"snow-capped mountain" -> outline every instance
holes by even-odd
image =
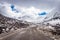
[[[22,7],[15,5],[7,3],[0,3],[0,10],[1,8],[0,13],[2,13],[2,15],[12,18],[20,20],[22,20],[30,22],[38,23],[42,22],[46,22],[53,21],[54,22],[58,20],[59,22],[60,17],[60,13],[58,9],[57,8],[53,8],[51,11],[51,12],[48,13],[47,11],[43,11],[37,8],[33,7],[33,6],[28,8],[24,7]],[[47,12],[47,13],[46,14],[46,12]],[[55,21],[55,19],[56,19],[56,20]]]
[[[12,18],[19,19],[17,20],[22,20],[30,22],[36,22],[34,23],[38,22],[42,22],[45,17],[47,13],[47,9],[46,12],[44,9],[43,12],[41,8],[41,10],[37,8],[33,7],[35,6],[27,7],[22,7],[15,5],[7,3],[2,3],[4,4],[0,4],[0,10],[1,8],[0,13],[2,13],[2,15]]]
[[[52,10],[49,14],[48,13],[44,20],[45,24],[47,21],[47,23],[54,24],[58,24],[59,23],[60,25],[60,13],[58,9],[56,9]]]

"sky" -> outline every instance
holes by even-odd
[[[58,0],[1,0],[2,2],[6,2],[16,4],[22,6],[28,7],[33,6],[40,8],[41,6],[41,8],[46,8],[44,7],[48,8],[50,7],[51,8],[57,5],[57,3],[58,5],[60,1]],[[42,6],[43,6],[43,7],[42,7]]]
[[[6,16],[13,18],[25,20],[30,21],[38,22],[43,20],[47,14],[51,12],[51,11],[55,9],[60,10],[59,7],[60,9],[60,0],[0,0],[0,13]]]

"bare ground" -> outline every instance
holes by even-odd
[[[44,32],[39,29],[39,27],[27,27],[29,28],[25,28],[17,30],[11,33],[8,33],[10,34],[0,38],[0,40],[55,40],[49,36],[48,37],[45,33],[44,35]]]

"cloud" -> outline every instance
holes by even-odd
[[[38,22],[42,20],[43,20],[43,18],[47,15],[43,16],[38,15],[39,13],[42,14],[40,13],[44,14],[46,14],[41,12],[45,12],[48,13],[52,11],[52,9],[56,8],[57,9],[59,10],[60,6],[59,4],[60,2],[59,0],[55,1],[57,0],[1,0],[0,3],[0,8],[1,10],[0,11],[3,15],[13,18],[25,20],[30,21],[38,21]],[[12,8],[11,9],[12,6],[11,5],[15,6]]]
[[[1,3],[0,8],[1,10],[0,11],[1,11],[1,14],[2,14],[8,17],[7,17],[16,18],[16,19],[22,19],[22,20],[26,20],[29,21],[29,20],[32,21],[32,20],[37,20],[39,18],[40,21],[41,16],[38,15],[39,12],[42,12],[43,10],[42,9],[38,9],[38,8],[33,7],[32,5],[31,7],[27,8],[27,7],[21,7],[16,5],[14,5],[14,7],[10,6],[13,5],[8,3],[3,3],[3,5]],[[47,12],[47,10],[45,10]],[[12,8],[14,8],[12,9]],[[4,8],[3,7],[4,7]],[[15,10],[14,10],[15,9]],[[18,11],[18,12],[17,11]],[[40,18],[39,17],[40,17]]]
[[[7,2],[13,4],[14,4],[26,7],[35,6],[35,7],[44,9],[51,8],[57,6],[58,2],[59,4],[60,2],[59,0],[2,0],[0,1]]]

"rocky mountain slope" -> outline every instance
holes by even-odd
[[[12,18],[8,18],[8,17],[6,17],[0,14],[0,27],[1,29],[0,29],[0,32],[1,32],[1,30],[4,31],[3,29],[8,29],[8,33],[4,33],[0,35],[0,36],[4,36],[5,35],[7,36],[7,34],[10,35],[11,33],[14,34],[16,30],[18,30],[19,29],[19,31],[17,32],[18,35],[21,35],[19,33],[21,33],[21,32],[24,33],[24,34],[22,34],[23,35],[21,38],[25,38],[25,37],[22,37],[27,35],[28,38],[28,35],[31,35],[29,38],[33,35],[33,37],[34,37],[34,35],[40,34],[42,32],[41,36],[42,35],[42,37],[44,37],[45,38],[44,35],[48,36],[46,39],[48,38],[48,40],[50,40],[50,38],[55,40],[56,39],[56,40],[60,40],[60,36],[59,35],[60,35],[60,31],[59,28],[60,28],[60,24],[57,24],[57,25],[50,25],[50,23],[48,23],[50,21],[44,22],[48,24],[45,24],[43,23],[43,24],[33,24],[33,23],[30,23],[25,21],[21,21],[22,20],[12,19]],[[11,35],[11,40],[13,39],[13,37],[15,38],[15,36],[17,36],[17,39],[19,40],[20,39],[19,36],[16,35]],[[5,40],[5,39],[8,40],[9,37],[9,40],[10,40],[10,36],[7,37],[2,39]],[[14,32],[10,32],[12,28],[14,29]],[[20,29],[22,29],[23,31],[20,32]],[[34,35],[33,34],[31,34],[31,31],[32,33],[36,33]],[[40,29],[36,31],[36,29]],[[26,31],[25,33],[24,31]],[[44,34],[43,36],[42,34]],[[39,36],[41,38],[40,35]],[[7,31],[7,30],[4,30]],[[38,31],[41,31],[41,32]],[[52,19],[54,19],[52,18]],[[51,29],[51,28],[53,28]],[[25,34],[27,34],[25,35]],[[34,38],[34,39],[36,39]],[[14,39],[14,40],[16,40]],[[56,18],[56,17],[55,18]],[[23,29],[22,28],[23,28]],[[10,30],[10,31],[9,30]],[[29,31],[28,30],[29,30]],[[28,34],[27,33],[28,33]],[[30,33],[30,34],[29,33]],[[49,38],[48,38],[49,37]],[[38,38],[37,38],[38,39]],[[44,39],[43,40],[44,40]]]
[[[9,29],[9,30],[13,28],[15,29],[20,28],[25,28],[30,25],[28,23],[21,20],[14,19],[6,17],[1,14],[0,15],[0,28],[2,32],[3,29],[7,30],[5,29]]]
[[[44,20],[44,22],[48,22],[54,20],[54,21],[60,19],[60,13],[58,9],[55,9],[53,10],[49,13],[47,15]]]

